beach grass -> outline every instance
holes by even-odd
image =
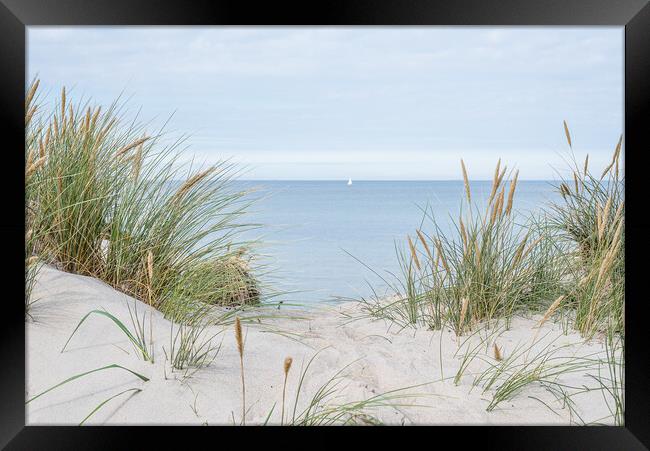
[[[224,331],[220,330],[213,333],[208,331],[208,327],[213,323],[209,320],[210,306],[200,304],[182,319],[177,319],[178,323],[170,320],[170,341],[168,358],[174,370],[185,370],[185,376],[190,376],[189,369],[195,371],[211,364],[219,352],[221,345],[215,344],[215,338]]]
[[[593,174],[587,156],[581,165],[573,156],[569,163],[573,179],[564,179],[557,187],[563,200],[552,203],[549,224],[561,233],[561,237],[572,244],[572,255],[578,264],[578,282],[570,294],[568,303],[575,312],[575,326],[584,336],[592,336],[599,332],[624,334],[625,262],[624,249],[625,227],[624,177],[621,162],[622,136],[615,147],[611,161],[604,169]]]
[[[80,320],[61,352],[90,317],[104,316],[120,329],[145,361],[154,362],[153,308],[162,311],[171,325],[168,359],[174,370],[197,370],[211,364],[219,351],[210,326],[234,326],[241,381],[241,425],[246,425],[247,411],[242,307],[259,304],[263,291],[254,271],[254,244],[240,240],[240,232],[256,225],[240,222],[250,203],[245,192],[232,188],[238,169],[229,160],[206,166],[180,163],[179,141],[164,147],[162,131],[148,135],[143,124],[122,122],[124,115],[118,102],[105,109],[87,104],[72,104],[64,89],[51,111],[43,114],[38,103],[38,81],[33,82],[26,101],[26,241],[25,246],[26,316],[34,300],[31,293],[39,270],[45,263],[73,273],[96,277],[149,306],[149,322],[129,307],[132,328],[105,310],[92,310]],[[388,285],[393,292],[390,301],[383,294],[362,302],[371,316],[387,319],[404,327],[423,325],[441,331],[448,326],[459,337],[467,335],[454,357],[460,356],[460,364],[452,380],[459,385],[475,358],[488,362],[488,369],[477,375],[473,383],[492,395],[486,410],[491,411],[532,385],[540,385],[570,405],[570,398],[558,377],[574,372],[599,369],[597,381],[616,424],[624,423],[624,321],[624,178],[620,167],[621,139],[605,171],[592,174],[586,157],[583,165],[573,164],[572,177],[556,185],[562,199],[540,214],[522,219],[515,207],[519,173],[497,163],[488,200],[483,204],[470,189],[470,175],[463,159],[460,163],[465,189],[459,215],[450,219],[451,229],[442,226],[430,207],[423,208],[423,222],[401,243],[396,243],[396,253],[401,271]],[[300,403],[302,389],[315,355],[300,374],[292,413],[285,421],[287,380],[293,359],[285,359],[280,425],[379,424],[370,409],[393,405],[393,401],[410,397],[401,389],[359,401],[339,403],[335,399],[343,390],[345,366],[322,384],[304,406]],[[530,345],[504,351],[495,339],[517,313],[542,313],[538,328],[561,313],[586,338],[606,334],[606,359],[557,355],[560,348],[544,347],[529,357],[537,337],[537,331]],[[127,370],[146,382],[146,377],[115,364],[74,376],[28,400],[27,404],[57,387],[94,372],[112,368]],[[129,388],[104,400],[81,423],[111,400],[140,388]],[[570,130],[565,122],[566,140],[572,149]],[[214,307],[235,307],[219,314]],[[478,344],[469,345],[475,335],[482,337]],[[274,404],[265,422],[272,418]]]
[[[369,306],[377,316],[389,314],[393,319],[400,318],[403,323],[424,324],[435,330],[449,325],[460,336],[482,322],[509,321],[516,312],[540,310],[549,304],[545,301],[551,294],[562,290],[558,274],[567,270],[560,264],[559,253],[553,246],[539,220],[527,219],[531,226],[522,226],[514,214],[514,206],[518,172],[512,173],[512,177],[506,180],[507,168],[498,163],[495,170],[490,195],[485,205],[481,205],[477,199],[473,200],[466,165],[460,161],[465,184],[465,194],[459,216],[450,218],[450,229],[443,228],[429,206],[423,207],[423,222],[407,240],[408,247],[395,246],[401,273],[391,285],[396,299],[381,307]]]
[[[99,278],[119,290],[163,311],[172,311],[175,304],[191,305],[186,299],[198,300],[215,305],[256,304],[260,299],[260,289],[249,262],[252,258],[251,244],[238,239],[240,231],[254,226],[240,221],[250,203],[244,191],[233,188],[231,181],[240,173],[235,165],[226,160],[205,166],[180,162],[182,139],[163,145],[164,131],[148,134],[144,125],[134,121],[126,122],[124,107],[117,101],[107,108],[83,103],[73,103],[64,90],[49,111],[27,103],[26,124],[26,220],[30,234],[26,242],[26,261],[35,256],[41,261],[66,271]],[[29,90],[28,99],[37,100],[38,80]],[[27,281],[34,279],[34,271],[26,264]]]
[[[514,314],[540,314],[563,318],[588,339],[598,333],[624,333],[624,180],[621,161],[621,140],[619,140],[611,160],[605,169],[592,175],[587,156],[581,165],[573,160],[570,180],[562,179],[554,185],[561,195],[535,214],[523,215],[516,211],[516,194],[518,174],[497,163],[487,201],[482,204],[472,192],[468,168],[461,159],[461,171],[465,187],[459,215],[448,219],[449,227],[444,227],[429,205],[422,208],[423,219],[412,235],[405,237],[405,244],[396,243],[396,254],[401,272],[393,277],[384,277],[374,270],[388,287],[388,293],[360,299],[365,310],[370,316],[391,320],[403,327],[420,324],[435,329],[450,327],[460,336],[479,327],[501,321],[509,324]],[[569,129],[565,122],[566,141],[572,146]]]

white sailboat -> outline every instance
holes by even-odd
[[[352,185],[352,181],[350,177],[347,183],[348,186],[351,186]]]

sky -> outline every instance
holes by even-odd
[[[576,158],[583,159],[587,152],[594,167],[605,167],[623,129],[623,27],[615,27],[243,27],[32,27],[28,28],[28,78],[40,77],[43,95],[53,101],[65,84],[69,96],[107,105],[120,95],[127,101],[128,114],[137,114],[154,129],[168,120],[166,129],[170,136],[188,135],[182,159],[210,163],[227,157],[245,167],[244,179],[442,180],[461,178],[460,157],[465,161],[471,179],[490,179],[498,158],[520,170],[520,179],[553,179],[569,154],[562,123],[569,123]]]

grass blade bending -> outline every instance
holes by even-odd
[[[123,391],[117,394],[110,397],[102,402],[91,411],[79,424],[79,426],[83,425],[85,421],[86,421],[95,413],[102,407],[113,399],[125,393],[133,391],[133,392],[137,393],[143,390],[136,388],[132,388]]]
[[[127,371],[131,373],[145,382],[150,380],[146,377],[127,368],[117,364],[113,364],[102,367],[98,368],[82,373],[78,374],[67,379],[42,392],[26,401],[26,405],[27,404],[45,394],[65,384],[73,381],[87,375],[104,370],[115,368],[118,368]]]

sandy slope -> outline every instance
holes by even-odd
[[[569,424],[570,414],[548,391],[537,385],[531,385],[513,399],[500,405],[490,413],[485,411],[492,394],[472,387],[472,372],[487,365],[476,358],[458,386],[452,380],[461,361],[453,356],[460,344],[452,333],[409,329],[400,331],[383,321],[372,321],[364,318],[353,321],[340,313],[361,317],[358,305],[344,304],[340,306],[295,311],[280,310],[284,317],[246,325],[245,365],[246,369],[247,424],[262,423],[276,402],[270,423],[279,423],[284,358],[292,355],[294,362],[287,388],[287,410],[291,414],[301,365],[321,349],[309,372],[301,394],[300,407],[328,379],[349,363],[333,403],[355,401],[403,387],[427,384],[404,391],[419,397],[400,400],[398,407],[386,406],[368,411],[384,422],[396,424]],[[104,317],[91,318],[78,331],[63,354],[60,350],[81,317],[92,309],[104,308],[130,325],[127,303],[138,302],[94,279],[65,273],[46,267],[41,272],[34,294],[38,301],[33,308],[34,321],[26,321],[27,364],[26,399],[73,375],[116,362],[148,377],[151,381],[143,382],[127,372],[115,369],[98,372],[54,390],[27,405],[27,424],[77,424],[101,402],[124,390],[137,387],[143,391],[126,393],[110,401],[89,420],[87,424],[231,424],[241,420],[241,393],[239,361],[231,326],[216,338],[223,344],[212,365],[185,379],[180,371],[172,373],[162,348],[169,349],[170,325],[157,311],[154,316],[155,364],[142,361],[116,326]],[[602,343],[583,344],[577,334],[563,335],[559,325],[547,324],[539,335],[546,342],[559,337],[552,345],[574,344],[567,352],[583,355],[604,352]],[[518,318],[497,340],[506,358],[518,343],[530,342],[535,334],[535,319]],[[588,422],[608,415],[601,391],[592,391],[575,398],[578,412]],[[561,381],[571,386],[594,385],[594,381],[579,372],[565,377]],[[483,346],[479,355],[493,363],[491,341],[488,350]],[[148,309],[144,304],[139,304],[139,312]],[[554,411],[533,397],[544,400]]]

